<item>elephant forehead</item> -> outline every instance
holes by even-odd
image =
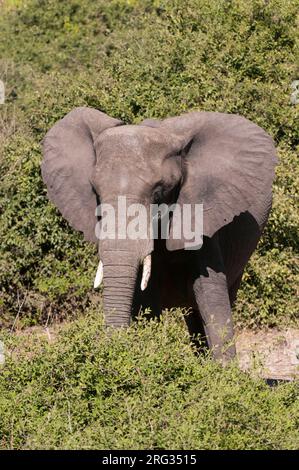
[[[95,143],[95,146],[97,153],[104,154],[108,153],[109,155],[116,153],[119,155],[130,154],[145,155],[148,153],[159,153],[165,151],[166,147],[166,139],[164,135],[160,130],[132,125],[126,125],[115,128],[108,129],[101,134]]]

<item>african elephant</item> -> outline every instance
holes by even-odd
[[[231,309],[236,297],[244,268],[257,244],[270,212],[276,153],[272,139],[263,129],[241,116],[214,112],[193,112],[161,120],[146,120],[138,125],[127,125],[95,109],[82,107],[73,110],[51,128],[43,142],[42,177],[47,186],[49,197],[74,229],[83,232],[85,239],[98,245],[100,261],[97,277],[98,284],[103,273],[103,302],[106,326],[127,327],[133,312],[141,306],[159,313],[163,308],[186,307],[192,311],[186,320],[191,333],[203,332],[215,358],[225,362],[235,355]],[[147,207],[154,202],[179,205],[201,203],[203,207],[203,244],[196,250],[186,250],[184,237],[152,240],[149,235],[141,239],[123,239],[116,234],[115,239],[99,239],[94,232],[99,219],[96,215],[97,204],[109,203],[116,207],[118,196],[125,196],[129,202],[141,203]],[[173,229],[170,220],[169,233]]]

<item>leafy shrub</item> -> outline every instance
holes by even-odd
[[[45,334],[35,330],[19,336],[7,334],[4,339],[8,358],[0,377],[0,448],[27,449],[240,449],[298,449],[299,410],[298,383],[282,384],[271,390],[260,378],[255,380],[232,364],[225,370],[208,356],[197,357],[192,349],[179,311],[172,311],[162,317],[161,321],[149,321],[142,317],[127,331],[117,331],[111,336],[107,336],[103,330],[101,318],[97,313],[92,313],[60,328],[49,343]]]
[[[297,322],[295,298],[298,281],[298,212],[297,208],[298,168],[296,156],[298,149],[298,107],[290,104],[290,84],[299,74],[297,65],[297,0],[262,0],[244,1],[210,0],[164,1],[160,0],[132,1],[118,0],[94,2],[90,0],[60,2],[56,0],[30,0],[26,2],[9,2],[0,20],[0,78],[5,80],[7,91],[6,104],[1,106],[1,153],[0,228],[1,324],[10,326],[16,317],[20,325],[33,324],[59,315],[63,317],[83,310],[100,297],[91,293],[92,280],[96,263],[95,250],[82,241],[82,237],[71,230],[48,201],[40,175],[41,140],[51,125],[74,107],[82,105],[93,106],[127,122],[138,122],[145,117],[164,117],[194,109],[240,113],[265,128],[277,142],[280,159],[274,193],[274,208],[263,239],[246,272],[235,311],[237,325],[270,326]]]

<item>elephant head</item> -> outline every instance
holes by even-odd
[[[106,324],[114,326],[128,326],[130,319],[133,299],[139,267],[143,263],[142,289],[145,289],[150,275],[151,253],[155,247],[150,235],[138,240],[122,239],[117,232],[114,240],[109,239],[97,240],[95,229],[97,223],[96,206],[108,203],[116,208],[119,196],[125,196],[127,201],[148,207],[153,203],[177,203],[178,208],[183,204],[202,203],[204,235],[210,237],[221,228],[242,212],[249,211],[259,222],[258,201],[271,191],[275,161],[275,152],[272,140],[261,128],[240,116],[227,114],[194,112],[160,121],[147,120],[139,125],[125,125],[120,121],[92,108],[76,108],[59,121],[46,135],[43,146],[42,176],[47,186],[50,198],[73,228],[82,232],[87,240],[98,244],[101,262],[96,277],[97,285],[103,276],[104,284],[103,298]],[[182,250],[185,245],[185,238],[175,239],[170,236],[166,243],[168,250]]]

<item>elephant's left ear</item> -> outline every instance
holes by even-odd
[[[247,211],[255,218],[259,226],[262,215],[258,213],[264,211],[266,203],[270,198],[275,166],[277,162],[275,147],[272,139],[263,129],[241,116],[218,113],[195,112],[162,121],[160,128],[182,139],[180,148],[184,148],[183,157],[185,176],[177,202],[178,208],[182,209],[183,204],[203,204],[203,235],[211,237],[222,227],[232,221],[235,216]],[[166,244],[169,250],[186,248],[189,242],[183,236],[179,239],[173,239],[173,230],[171,226],[169,239]],[[194,211],[191,206],[191,212],[194,217]],[[193,230],[195,222],[193,218],[192,223]]]

